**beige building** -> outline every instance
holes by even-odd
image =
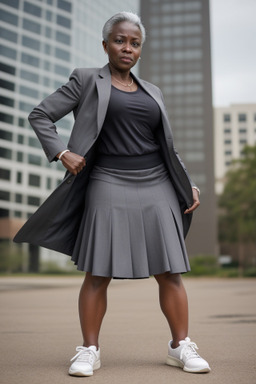
[[[222,193],[225,181],[225,175],[228,170],[233,159],[237,159],[243,156],[243,149],[245,145],[256,145],[256,104],[233,104],[226,107],[216,107],[214,110],[215,154],[215,179],[216,177],[215,189],[217,194]]]

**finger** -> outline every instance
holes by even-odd
[[[199,202],[194,202],[194,204],[184,212],[185,214],[193,212],[196,208],[197,209],[200,204]]]

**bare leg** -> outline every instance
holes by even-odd
[[[159,285],[159,299],[161,308],[163,312],[166,317],[171,330],[173,340],[172,347],[175,348],[179,346],[179,341],[183,340],[187,337],[188,333],[188,304],[186,292],[184,287],[182,281],[180,274],[176,274],[164,273],[165,274],[155,275],[155,278]]]
[[[99,335],[100,330],[103,318],[106,312],[107,306],[107,288],[111,280],[111,278],[102,277],[98,276],[93,276],[89,273],[87,273],[80,292],[79,299],[79,313],[82,332],[85,347],[88,347],[92,345],[99,347],[98,341]]]

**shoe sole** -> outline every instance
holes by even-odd
[[[183,363],[179,360],[175,358],[168,355],[167,357],[166,364],[171,366],[178,367],[182,369],[186,372],[193,373],[206,373],[211,371],[212,370],[208,367],[191,369],[185,367]]]
[[[70,368],[68,372],[69,374],[69,375],[73,376],[84,377],[89,377],[93,375],[94,371],[100,368],[101,366],[101,362],[99,361],[97,362],[96,362],[94,366],[92,371],[88,372],[83,372],[82,370],[80,371],[72,371]]]

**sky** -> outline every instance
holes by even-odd
[[[256,103],[256,0],[210,0],[211,34],[212,75],[213,95],[213,106],[227,106],[231,104]]]

